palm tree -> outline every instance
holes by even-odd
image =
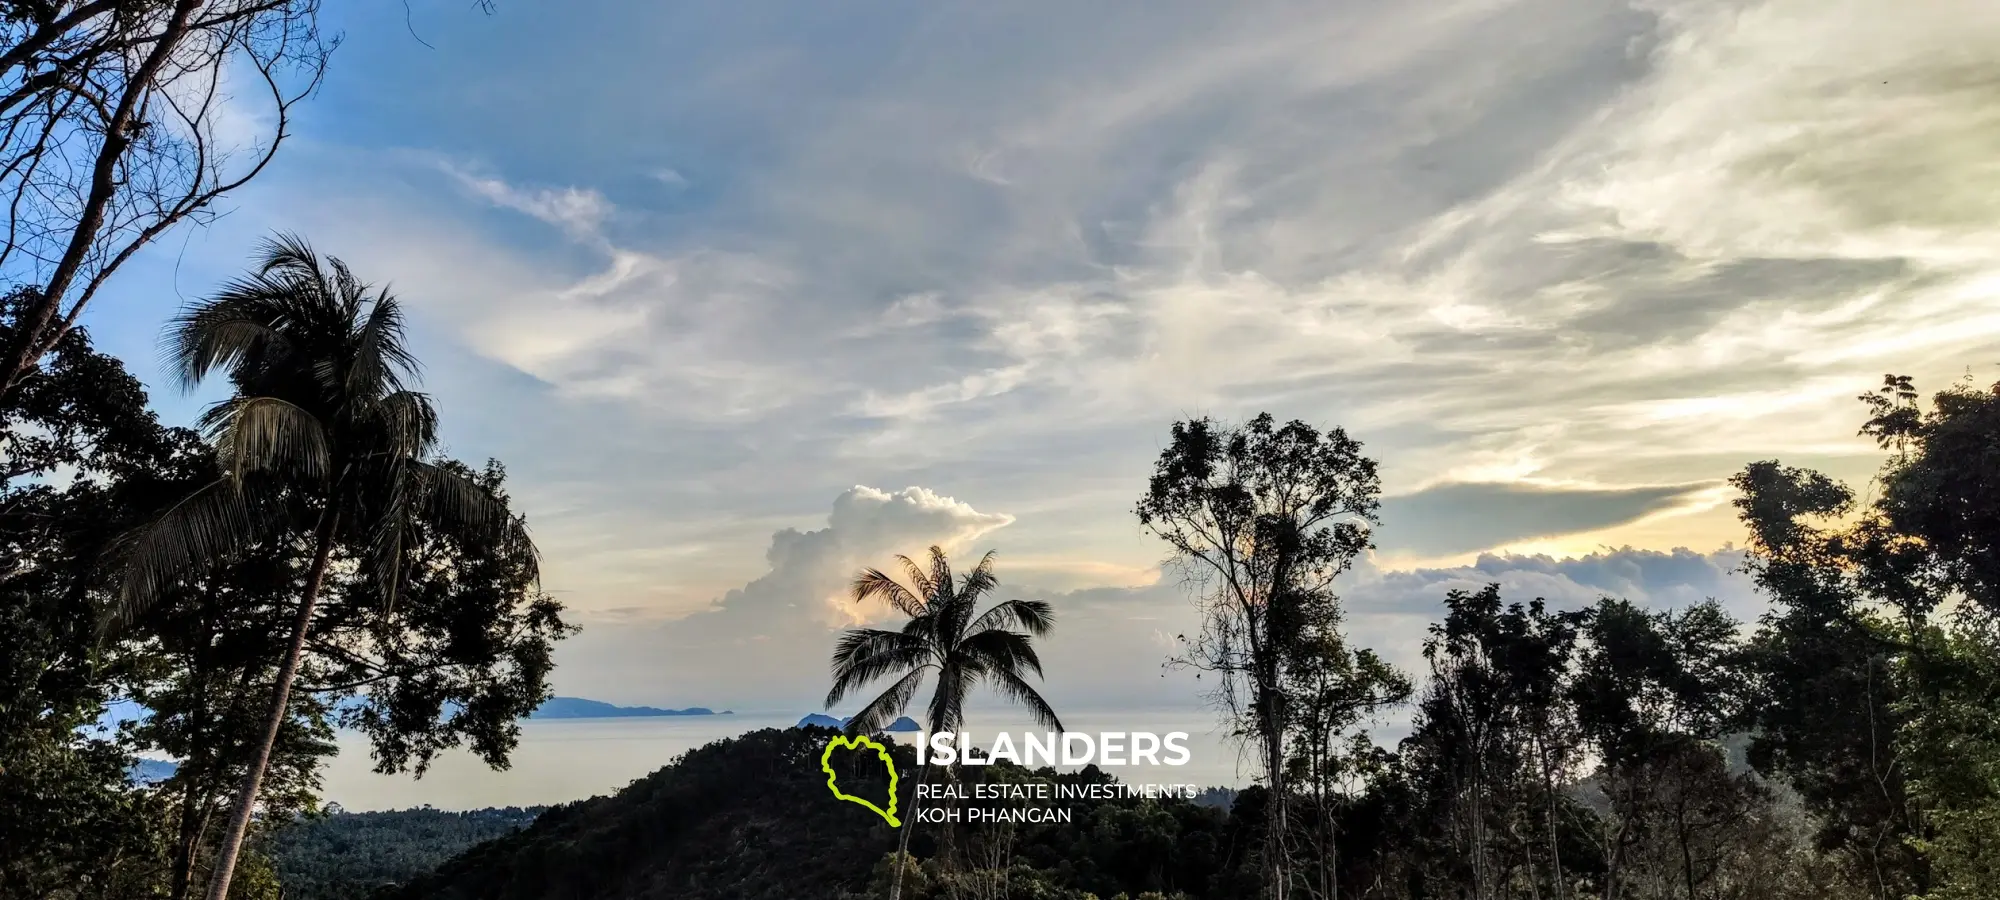
[[[907,557],[897,556],[909,580],[907,586],[875,568],[865,569],[851,584],[855,602],[879,599],[909,618],[901,630],[851,629],[843,633],[832,659],[834,682],[824,704],[831,709],[850,693],[884,677],[900,676],[845,725],[849,733],[868,734],[884,728],[915,699],[927,675],[935,672],[936,682],[927,713],[928,734],[958,730],[963,721],[964,700],[974,686],[985,683],[1028,710],[1039,724],[1057,731],[1063,730],[1056,713],[1028,682],[1025,674],[1043,675],[1033,639],[1048,636],[1055,621],[1051,605],[1041,600],[1007,600],[974,617],[982,598],[997,586],[991,551],[955,583],[945,551],[933,545],[928,571]],[[913,812],[900,837],[890,900],[899,900],[910,835],[917,821],[913,791]],[[917,785],[921,787],[928,767],[919,767]]]
[[[345,549],[363,588],[377,591],[386,611],[395,601],[403,574],[406,536],[418,526],[520,549],[530,561],[534,551],[518,520],[490,493],[433,461],[438,417],[428,397],[409,388],[418,364],[405,345],[400,304],[393,295],[361,283],[339,259],[321,260],[303,240],[284,235],[264,243],[259,267],[186,310],[171,323],[163,344],[184,388],[191,389],[215,372],[226,372],[235,393],[207,409],[199,422],[224,463],[220,477],[173,507],[132,539],[115,625],[131,619],[182,578],[228,558],[252,543],[310,535],[300,601],[273,688],[266,723],[236,798],[210,881],[209,900],[225,900],[274,742],[288,717],[290,692],[336,549]]]

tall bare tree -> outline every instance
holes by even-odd
[[[71,327],[110,276],[135,253],[181,222],[203,222],[216,215],[215,203],[262,172],[288,135],[292,108],[316,89],[335,43],[317,29],[320,0],[20,0],[0,3],[0,201],[7,204],[7,222],[0,241],[0,277],[31,289],[0,361],[0,394],[10,391]]]
[[[1290,895],[1293,877],[1286,848],[1291,787],[1287,778],[1285,736],[1291,714],[1287,676],[1304,649],[1298,642],[1311,611],[1331,601],[1332,581],[1369,547],[1381,490],[1375,463],[1361,454],[1361,445],[1338,427],[1323,433],[1298,420],[1279,427],[1267,413],[1237,427],[1221,425],[1204,418],[1174,424],[1172,443],[1161,453],[1147,491],[1135,509],[1141,524],[1167,542],[1186,577],[1198,586],[1204,626],[1196,636],[1183,638],[1183,652],[1170,663],[1218,676],[1215,698],[1257,748],[1270,797],[1262,865],[1266,896],[1282,900]]]

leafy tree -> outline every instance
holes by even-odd
[[[2000,886],[2000,630],[1984,612],[1969,615],[1953,628],[1931,628],[1922,635],[1923,647],[1911,657],[1912,679],[1920,685],[1898,710],[1906,719],[1897,746],[1909,764],[1909,793],[1925,802],[1928,832],[1911,843],[1934,867],[1935,883],[1925,900],[1990,900]]]
[[[1603,840],[1605,900],[1660,894],[1662,884],[1681,886],[1687,897],[1699,897],[1736,847],[1714,841],[1769,806],[1769,795],[1747,775],[1729,772],[1718,743],[1733,715],[1737,624],[1712,601],[1669,613],[1643,610],[1628,602],[1606,598],[1578,617],[1584,648],[1571,690],[1579,728],[1599,762],[1596,781],[1609,806]]]
[[[1909,785],[1908,761],[1898,750],[1897,736],[1905,727],[1906,685],[1897,673],[1902,646],[1924,627],[1926,601],[1887,606],[1871,595],[1851,554],[1850,531],[1838,521],[1853,514],[1853,492],[1819,473],[1765,461],[1752,464],[1732,480],[1741,493],[1736,504],[1752,536],[1747,568],[1775,605],[1747,650],[1746,662],[1755,684],[1745,723],[1757,733],[1750,749],[1752,765],[1794,787],[1819,822],[1818,845],[1847,859],[1856,878],[1879,900],[1889,900],[1928,890],[1928,863],[1912,842],[1923,838],[1924,826]]]
[[[291,690],[314,626],[314,614],[337,550],[345,548],[374,584],[385,614],[393,610],[408,578],[412,549],[429,530],[473,544],[516,549],[508,554],[533,573],[531,544],[503,503],[465,474],[431,460],[438,420],[429,399],[405,386],[417,365],[403,343],[401,306],[393,296],[362,283],[338,260],[322,261],[305,242],[286,236],[266,243],[259,268],[181,314],[169,332],[172,357],[184,383],[192,387],[214,372],[226,372],[236,392],[202,416],[225,469],[223,476],[172,508],[138,537],[130,553],[124,592],[127,617],[157,600],[176,580],[225,560],[257,542],[304,534],[307,565],[286,651],[275,676],[262,739],[256,743],[222,840],[209,889],[210,900],[225,900],[271,752],[287,719]]]
[[[112,536],[137,524],[209,474],[208,450],[189,432],[161,427],[145,404],[145,392],[117,361],[93,350],[84,329],[66,333],[47,360],[0,402],[0,683],[0,848],[0,896],[73,897],[134,895],[127,873],[148,871],[162,860],[153,824],[159,811],[153,798],[126,783],[130,756],[114,736],[91,727],[110,699],[147,662],[142,648],[98,641],[97,620],[115,597],[116,583],[103,561]],[[19,292],[0,301],[0,341],[8,337],[25,301]]]
[[[830,709],[851,693],[885,677],[897,676],[892,684],[851,718],[846,730],[862,734],[879,731],[899,715],[919,693],[926,678],[935,674],[935,684],[926,715],[929,733],[957,731],[962,724],[965,699],[974,687],[985,683],[1028,710],[1038,723],[1061,732],[1060,718],[1026,679],[1043,673],[1032,640],[1049,635],[1054,625],[1054,610],[1045,600],[1007,600],[979,612],[979,604],[997,585],[990,552],[956,581],[943,548],[932,546],[929,570],[900,555],[908,586],[875,568],[865,569],[851,584],[854,601],[880,600],[908,618],[901,630],[851,629],[843,634],[832,657],[833,683],[824,703]],[[913,787],[912,815],[902,829],[897,858],[904,858],[916,821],[916,800]],[[902,871],[899,866],[890,899],[899,899]],[[929,767],[920,767],[915,786],[922,786]]]
[[[284,646],[272,637],[284,634],[302,565],[281,541],[268,541],[247,549],[229,564],[189,580],[144,615],[129,636],[146,641],[147,661],[130,684],[131,697],[149,712],[128,734],[134,748],[162,752],[180,761],[174,773],[155,790],[170,810],[165,823],[172,830],[167,897],[180,900],[199,887],[196,880],[211,860],[216,823],[225,817],[231,789],[242,780],[251,757],[249,746],[259,734],[269,678],[279,665]],[[262,791],[264,826],[316,805],[318,762],[334,752],[327,705],[308,695],[292,697],[292,710],[272,749]]]
[[[1410,680],[1370,649],[1351,650],[1341,632],[1338,607],[1329,602],[1318,602],[1307,611],[1308,619],[1294,640],[1297,649],[1287,677],[1291,716],[1287,723],[1288,777],[1308,803],[1305,846],[1296,849],[1309,862],[1299,874],[1309,896],[1332,898],[1339,894],[1341,811],[1352,785],[1374,771],[1377,749],[1370,736],[1355,729],[1378,720],[1380,712],[1407,701],[1413,690]]]
[[[1504,603],[1496,584],[1476,592],[1452,591],[1445,598],[1445,621],[1433,625],[1423,650],[1431,675],[1419,699],[1415,727],[1402,748],[1418,807],[1438,832],[1422,881],[1479,898],[1500,897],[1512,883],[1560,883],[1560,832],[1567,803],[1544,794],[1559,762],[1546,753],[1565,714],[1556,709],[1568,684],[1566,666],[1575,631],[1565,618],[1550,616],[1539,601],[1527,606]],[[1548,849],[1547,859],[1537,863],[1537,844]]]
[[[2000,861],[1990,838],[2000,787],[2000,754],[1995,751],[1990,665],[1994,614],[2000,607],[2000,514],[1994,513],[2000,474],[2000,385],[1982,392],[1963,382],[1936,393],[1927,410],[1910,378],[1890,374],[1879,391],[1861,397],[1871,414],[1860,430],[1890,452],[1869,502],[1857,506],[1852,490],[1823,475],[1765,460],[1738,475],[1739,508],[1753,535],[1752,570],[1779,605],[1758,642],[1757,667],[1767,698],[1753,713],[1764,735],[1754,749],[1763,764],[1788,776],[1823,822],[1820,842],[1846,856],[1874,896],[1981,897]]]
[[[1288,674],[1299,653],[1293,641],[1315,604],[1330,602],[1332,583],[1369,544],[1380,491],[1375,463],[1361,454],[1361,445],[1338,428],[1323,433],[1299,421],[1279,427],[1268,413],[1237,427],[1225,426],[1204,418],[1177,423],[1136,511],[1141,524],[1168,543],[1189,580],[1202,587],[1203,630],[1185,643],[1177,664],[1219,676],[1215,697],[1257,748],[1269,794],[1264,870],[1266,886],[1275,900],[1287,898],[1293,880],[1284,843],[1290,830],[1287,814],[1292,789],[1286,776],[1285,734],[1290,715]]]
[[[262,827],[274,827],[317,806],[317,770],[332,751],[331,727],[341,722],[369,736],[381,772],[422,769],[438,751],[467,740],[490,765],[504,767],[519,730],[515,720],[546,698],[551,645],[569,632],[553,599],[535,589],[529,568],[503,547],[465,544],[424,534],[413,545],[402,600],[385,611],[376,583],[351,564],[334,565],[304,657],[288,717],[273,748],[260,798]],[[178,810],[171,897],[182,897],[191,878],[206,867],[214,822],[224,817],[231,787],[240,782],[262,723],[262,702],[286,649],[277,639],[291,619],[298,581],[309,560],[293,550],[304,541],[296,535],[248,548],[227,565],[194,579],[149,612],[140,623],[162,653],[133,694],[152,713],[133,732],[136,747],[167,752],[183,762],[161,789]],[[483,473],[445,461],[505,503],[501,471],[496,465]]]

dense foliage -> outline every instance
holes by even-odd
[[[5,483],[0,485],[0,847],[0,898],[183,898],[202,890],[215,855],[221,820],[267,736],[267,708],[301,608],[298,599],[314,558],[313,530],[278,520],[184,571],[160,579],[143,609],[126,604],[135,540],[229,476],[228,456],[195,431],[163,427],[147,408],[145,391],[116,360],[92,350],[87,332],[76,328],[0,404]],[[318,807],[318,772],[342,723],[366,734],[382,771],[420,768],[442,749],[466,743],[493,765],[504,765],[518,733],[517,719],[547,698],[552,643],[571,631],[516,542],[474,540],[419,519],[397,535],[398,597],[391,604],[367,563],[377,546],[336,546],[326,559],[324,586],[298,653],[297,689],[288,695],[256,798],[259,812],[229,897],[276,897],[280,885],[260,847],[276,823]],[[506,509],[503,470],[440,459],[432,465]],[[126,775],[140,752],[174,757],[175,772],[157,783],[137,786]],[[113,731],[93,726],[111,702],[138,701],[147,714]],[[0,321],[0,340],[22,302],[17,292]],[[309,498],[280,490],[276,504],[308,505]]]
[[[882,820],[830,796],[818,765],[830,729],[762,730],[699,748],[617,793],[551,808],[524,831],[480,846],[390,896],[424,900],[479,897],[548,900],[620,897],[755,900],[825,897],[865,882],[870,865],[894,847],[896,836]]]
[[[331,806],[323,816],[304,817],[276,834],[270,850],[289,900],[364,900],[378,888],[394,885],[427,873],[471,846],[513,833],[531,824],[544,808],[496,808],[457,812],[425,808],[379,812],[345,812]]]
[[[897,835],[880,818],[831,797],[819,772],[819,755],[834,731],[820,728],[764,729],[699,748],[616,794],[552,808],[527,829],[478,847],[384,898],[546,898],[667,898],[751,900],[887,896]],[[1249,836],[1240,824],[1248,819],[1186,800],[1069,800],[1074,820],[1067,824],[929,826],[912,840],[912,853],[928,861],[904,882],[904,896],[924,900],[963,896],[1077,898],[1084,889],[1108,898],[1122,891],[1189,892],[1189,896],[1240,896],[1227,886],[1251,876],[1238,870]],[[1072,784],[1109,782],[1095,769],[1067,775],[1002,766],[964,773],[967,779],[1042,780]],[[912,748],[897,745],[898,769],[914,769]],[[870,770],[841,770],[844,787]],[[905,809],[913,797],[913,781],[903,781]]]

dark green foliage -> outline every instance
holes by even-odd
[[[1776,606],[1745,657],[1758,689],[1745,713],[1759,734],[1751,755],[1759,769],[1790,782],[1819,822],[1818,840],[1874,898],[1991,896],[1991,877],[2000,871],[2000,849],[1990,837],[2000,820],[2000,755],[1992,683],[1993,617],[2000,604],[2000,417],[2000,386],[1984,391],[1962,384],[1937,393],[1926,410],[1909,378],[1891,375],[1878,392],[1862,396],[1871,414],[1861,431],[1891,451],[1869,500],[1857,507],[1854,491],[1820,474],[1764,460],[1736,477],[1743,517],[1753,536],[1751,569]]]
[[[182,511],[223,475],[216,451],[192,430],[163,428],[146,406],[145,392],[116,360],[91,351],[86,331],[68,331],[48,357],[26,374],[0,410],[5,470],[0,490],[0,847],[0,897],[186,897],[199,888],[212,857],[219,813],[253,760],[313,549],[313,528],[279,517],[194,567],[145,582],[147,603],[133,605],[128,564],[151,524]],[[299,673],[305,680],[285,705],[259,803],[273,821],[318,806],[318,766],[329,753],[337,701],[345,700],[347,722],[370,733],[382,768],[419,768],[443,748],[463,744],[500,766],[517,737],[515,720],[546,699],[551,643],[568,632],[556,603],[535,586],[533,550],[520,540],[497,463],[478,471],[447,459],[425,468],[426,486],[463,484],[510,525],[496,532],[440,527],[449,518],[418,516],[392,533],[396,579],[373,578],[383,547],[343,545],[335,555]],[[180,760],[172,777],[144,790],[126,778],[135,750],[161,751]],[[135,699],[152,713],[112,734],[85,729],[113,699]],[[253,848],[231,897],[276,896],[275,876]],[[219,435],[233,465],[272,443],[268,432]],[[311,496],[276,483],[263,510],[301,513]],[[215,531],[195,528],[190,543],[214,550]],[[18,294],[8,298],[0,333],[20,306]],[[266,343],[261,359],[284,355]],[[405,497],[439,499],[422,489]]]
[[[479,846],[390,896],[413,900],[489,898],[493,900],[615,900],[621,898],[772,900],[825,897],[864,886],[872,866],[895,845],[896,835],[878,816],[831,796],[819,767],[820,751],[833,732],[818,728],[766,729],[699,748],[614,795],[553,807],[523,831]],[[914,767],[913,752],[899,753],[900,764]]]
[[[526,830],[476,847],[428,876],[381,895],[384,899],[564,898],[669,898],[749,900],[886,896],[897,834],[870,812],[832,798],[819,771],[819,753],[835,731],[817,728],[766,729],[699,748],[614,795],[551,808]],[[1072,823],[930,826],[913,841],[912,852],[926,863],[904,882],[904,897],[943,900],[1003,871],[1016,896],[1078,900],[1086,890],[1102,898],[1148,891],[1216,899],[1254,896],[1250,872],[1239,871],[1249,839],[1240,817],[1188,801],[1118,800],[1035,803],[1074,810]],[[984,780],[1102,783],[1111,780],[1093,768],[1067,775],[1002,766],[960,769],[968,784]],[[914,753],[900,745],[894,748],[901,771],[913,771]],[[905,810],[914,782],[903,780]]]
[[[44,365],[28,375],[0,409],[6,444],[4,482],[0,482],[0,848],[0,896],[116,896],[129,889],[128,873],[161,865],[161,847],[150,826],[158,808],[153,797],[130,787],[124,774],[132,759],[112,735],[79,732],[147,661],[137,647],[100,645],[97,627],[114,588],[104,561],[116,535],[138,523],[197,480],[207,461],[206,448],[188,432],[162,428],[145,406],[145,392],[117,361],[91,350],[87,334],[79,328],[64,336]],[[7,323],[18,306],[18,294],[7,299]]]
[[[424,808],[385,812],[350,813],[334,810],[322,817],[304,817],[275,834],[270,849],[290,900],[363,900],[379,887],[394,885],[429,872],[471,846],[513,833],[531,824],[544,808],[506,808],[453,812]]]
[[[1918,652],[1912,654],[1911,679],[1920,687],[1900,710],[1909,720],[1898,745],[1910,762],[1910,793],[1926,801],[1930,832],[1915,848],[1929,856],[1940,878],[1931,900],[1989,900],[2000,885],[2000,631],[1991,619],[1980,617],[1956,629],[1929,629]]]
[[[548,697],[549,643],[565,632],[555,603],[537,590],[538,557],[522,521],[498,491],[503,475],[497,464],[480,473],[436,455],[439,417],[429,396],[412,389],[419,365],[406,345],[401,304],[390,292],[361,282],[340,260],[321,257],[297,236],[266,240],[255,268],[176,316],[166,335],[168,359],[185,387],[222,375],[235,390],[200,417],[221,465],[216,477],[147,523],[117,560],[125,572],[114,624],[121,625],[274,545],[305,561],[261,727],[251,743],[209,878],[208,900],[225,900],[270,764],[297,715],[292,693],[335,693],[369,685],[369,705],[345,721],[371,734],[380,770],[423,769],[436,751],[465,741],[490,764],[502,765],[518,734],[515,723]],[[317,674],[309,651],[326,663]]]

